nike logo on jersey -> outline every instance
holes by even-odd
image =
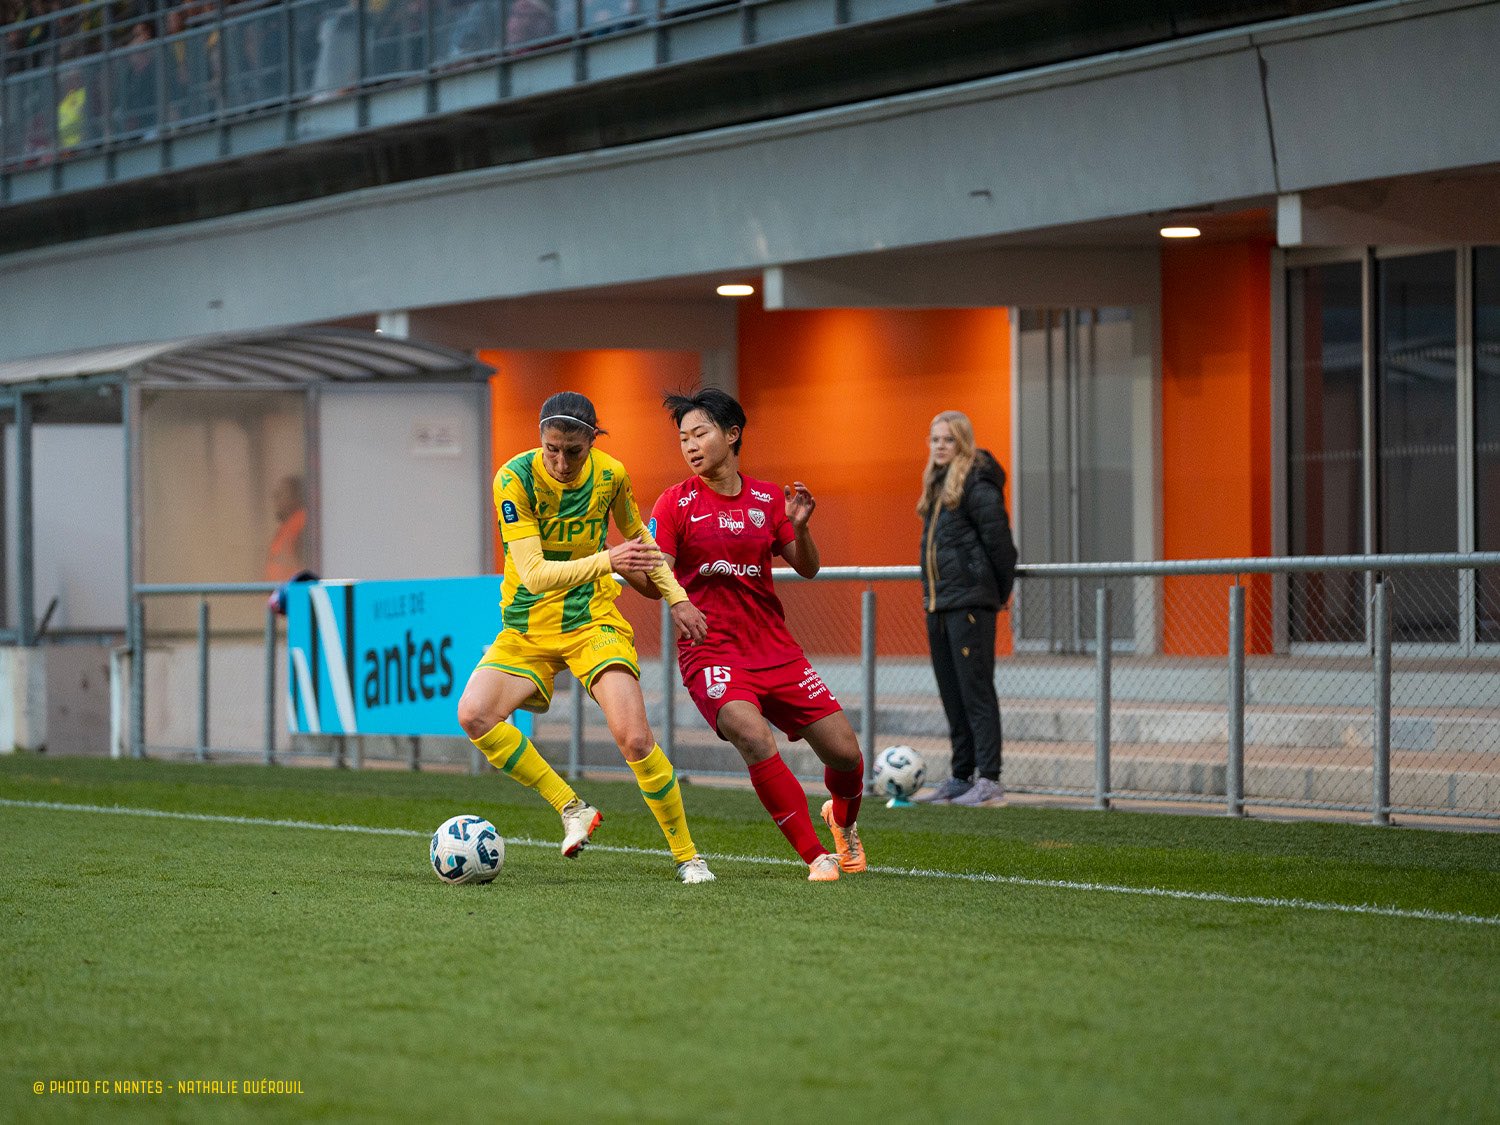
[[[690,521],[695,523],[705,519],[710,518],[711,513],[695,516],[690,516]]]

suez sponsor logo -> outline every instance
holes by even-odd
[[[706,562],[700,565],[698,573],[704,576],[721,576],[760,577],[763,573],[762,567],[757,564],[739,564],[720,559],[710,563]]]

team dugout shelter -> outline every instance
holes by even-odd
[[[131,595],[142,584],[262,583],[284,579],[291,568],[350,579],[411,578],[482,573],[492,568],[489,366],[462,352],[363,328],[305,327],[86,350],[0,363],[0,685],[12,729],[0,732],[10,745],[33,749],[80,739],[94,743],[108,726],[108,652],[121,643],[136,651]],[[259,634],[264,599],[242,597],[214,603],[214,633],[237,629]],[[195,629],[196,599],[158,598],[149,607],[151,634]]]

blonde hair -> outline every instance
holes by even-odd
[[[936,505],[949,510],[956,508],[961,499],[965,483],[975,461],[976,449],[973,426],[968,416],[959,411],[950,410],[941,412],[933,418],[928,431],[939,422],[947,423],[955,439],[956,447],[953,459],[947,467],[937,465],[931,448],[923,477],[922,493],[917,506],[917,513],[925,519]]]

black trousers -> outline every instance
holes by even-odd
[[[1002,734],[998,700],[994,685],[995,650],[997,611],[980,609],[960,609],[927,613],[927,631],[935,675],[950,730],[953,776],[967,780],[976,774],[998,782],[1001,768]]]

